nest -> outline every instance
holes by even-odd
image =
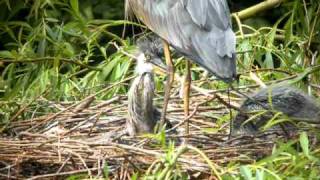
[[[33,118],[21,121],[13,121],[7,126],[0,139],[0,177],[11,179],[49,179],[53,177],[64,178],[74,174],[86,174],[91,177],[101,177],[106,176],[104,169],[108,168],[108,175],[110,179],[128,179],[136,172],[145,173],[155,161],[164,158],[167,152],[160,146],[158,141],[147,136],[135,137],[130,137],[124,134],[127,115],[127,98],[123,96],[118,96],[106,101],[98,101],[91,96],[80,102],[66,103],[49,101],[39,98],[34,104],[45,104],[50,108],[54,108],[56,113],[35,113]],[[229,125],[229,120],[218,122],[216,117],[220,117],[229,113],[229,109],[219,102],[224,97],[208,99],[206,95],[194,94],[191,98],[190,109],[192,113],[188,118],[184,118],[181,99],[177,97],[171,97],[167,117],[177,129],[177,134],[169,133],[166,139],[175,142],[177,152],[181,146],[187,149],[177,159],[177,164],[182,171],[192,174],[197,173],[197,178],[211,176],[212,170],[207,160],[193,149],[198,149],[216,166],[223,166],[230,162],[241,163],[252,163],[258,158],[270,153],[273,146],[273,142],[250,137],[240,137],[233,139],[228,139]],[[190,133],[187,137],[183,132],[183,123],[187,119],[190,123]],[[188,145],[182,145],[186,139]],[[211,106],[215,102],[218,106]],[[234,102],[239,101],[235,98]],[[24,111],[29,110],[25,107]]]

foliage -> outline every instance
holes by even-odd
[[[121,39],[115,34],[109,30],[114,27],[121,27],[125,22],[120,20],[98,19],[94,17],[109,18],[120,18],[120,14],[113,12],[112,8],[108,11],[104,12],[98,8],[111,6],[112,2],[108,5],[102,1],[96,1],[93,3],[86,1],[80,4],[77,0],[67,1],[62,0],[50,1],[42,1],[42,0],[30,1],[18,0],[13,3],[10,1],[1,1],[2,13],[0,17],[0,22],[2,49],[0,52],[1,64],[1,75],[0,79],[1,97],[3,101],[2,112],[2,121],[8,121],[11,113],[16,112],[22,104],[32,101],[42,95],[51,100],[76,100],[84,97],[91,93],[103,88],[105,85],[119,81],[130,75],[131,62],[129,58],[120,53],[114,53],[115,49],[111,42],[113,42],[124,45],[130,49],[129,42]],[[107,98],[116,93],[122,93],[126,92],[126,86],[122,85],[110,90],[101,96]]]
[[[254,164],[240,166],[240,170],[239,175],[244,179],[253,179],[251,178],[260,179],[284,179],[288,177],[299,179],[312,179],[317,178],[317,173],[318,175],[320,169],[317,167],[320,161],[319,154],[319,149],[314,149],[310,150],[308,138],[305,132],[300,135],[299,145],[304,151],[299,151],[293,146],[299,142],[295,141],[297,140],[286,143],[279,143],[279,147],[274,149],[273,154],[269,157],[263,159]]]
[[[75,0],[0,0],[0,6],[2,10],[0,14],[0,99],[0,123],[10,123],[10,119],[24,106],[30,104],[36,99],[43,97],[49,100],[60,101],[79,100],[102,89],[108,85],[117,83],[131,76],[133,71],[132,60],[121,52],[116,49],[115,43],[128,52],[132,53],[135,49],[130,38],[121,38],[121,30],[126,21],[121,20],[122,14],[123,2],[116,0],[85,0],[81,1]],[[277,10],[282,13],[274,24],[255,27],[245,23],[233,25],[237,29],[238,69],[241,75],[239,86],[249,85],[254,83],[247,73],[251,70],[256,71],[257,67],[261,80],[267,82],[283,79],[308,71],[310,66],[320,65],[320,32],[320,5],[318,0],[303,1],[299,0],[291,0],[281,5]],[[294,140],[288,143],[279,143],[271,156],[248,165],[231,164],[226,167],[219,167],[219,173],[223,179],[281,179],[289,177],[297,179],[310,179],[317,178],[319,173],[319,147],[311,147],[306,133],[302,133],[299,140]],[[180,171],[176,161],[187,149],[176,149],[171,145],[163,147],[169,152],[161,161],[164,166],[155,163],[155,167],[150,167],[150,174],[146,173],[145,178],[158,175],[168,179],[187,178],[185,173]],[[223,89],[228,85],[207,78],[203,70],[194,64],[192,76],[194,81],[201,82],[201,87],[208,89]],[[96,97],[102,99],[107,99],[117,94],[125,94],[128,88],[126,84],[121,83]],[[320,83],[320,71],[312,73],[308,78],[302,78],[297,81],[298,86],[305,88],[309,85],[316,85]],[[185,67],[183,61],[180,59],[176,61],[177,73],[181,74]],[[19,116],[20,120],[33,115],[28,111]],[[32,109],[42,108],[49,112],[53,110],[46,107],[31,106]],[[292,146],[299,143],[302,150],[298,150]],[[158,80],[157,86],[160,90],[163,84]],[[107,168],[104,173],[108,174]]]

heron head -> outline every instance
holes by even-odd
[[[157,36],[153,35],[149,35],[140,38],[137,40],[137,44],[139,51],[138,59],[138,63],[142,63],[141,60],[144,63],[149,63],[163,70],[167,69],[166,68],[166,65],[164,64],[162,60],[163,54],[163,48],[161,39]]]

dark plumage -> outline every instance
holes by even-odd
[[[179,52],[192,60],[223,80],[228,81],[235,79],[236,75],[235,49],[236,39],[231,27],[230,12],[226,0],[126,0],[126,8],[133,11],[137,18],[144,22],[150,29],[164,39]]]
[[[252,135],[258,133],[261,127],[263,127],[268,121],[274,117],[275,113],[280,112],[282,113],[290,119],[296,122],[319,123],[320,121],[320,107],[312,98],[300,91],[292,87],[286,86],[274,86],[262,89],[250,98],[246,99],[240,108],[241,112],[236,116],[231,129],[231,136],[240,135]],[[280,125],[275,125],[269,130],[275,130],[280,131],[284,130],[288,132],[296,130],[296,127],[292,123],[288,122],[284,122]],[[261,116],[254,118],[256,114],[266,110],[269,110]],[[250,118],[253,118],[251,121],[246,121]]]
[[[137,60],[136,70],[137,76],[133,81],[131,85],[130,89],[128,93],[128,112],[129,116],[127,120],[127,128],[129,135],[133,136],[137,134],[144,133],[152,133],[157,123],[160,119],[161,113],[154,107],[153,103],[153,99],[155,90],[153,70],[153,63],[159,66],[163,66],[161,61],[162,49],[157,47],[159,43],[156,42],[158,38],[152,36],[140,38],[137,42],[139,48],[139,52]]]

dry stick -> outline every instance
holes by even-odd
[[[142,172],[144,171],[135,164],[135,163],[130,160],[130,157],[125,156],[124,158],[127,162],[128,160],[128,163],[132,165],[134,169],[138,170],[138,172]]]
[[[69,160],[70,160],[72,156],[70,153],[67,158],[65,160],[57,171],[56,173],[60,173],[63,169]]]
[[[259,69],[252,69],[248,71],[246,71],[239,73],[237,73],[241,75],[253,72],[258,73],[258,72],[271,71],[282,73],[292,76],[294,74],[290,72],[285,70],[279,69],[266,68],[263,68]]]
[[[164,157],[165,155],[165,154],[151,150],[148,150],[132,146],[122,144],[112,143],[107,143],[110,145],[114,147],[115,147],[132,152],[134,153],[146,155],[146,154],[155,157]],[[195,166],[203,167],[208,168],[208,165],[206,164],[196,162],[198,161],[193,161],[189,159],[184,158],[180,158],[179,161],[183,163],[185,163],[191,165],[192,163],[192,167],[190,168],[197,169]],[[95,144],[97,145],[99,145],[100,144]],[[94,144],[90,144],[93,145],[95,145]]]
[[[48,93],[51,91],[47,90],[46,91],[33,99],[32,100],[32,101],[26,104],[8,121],[10,122],[14,121],[18,116],[26,110],[26,108],[42,96],[44,95],[44,96],[48,94]]]
[[[35,98],[30,102],[24,105],[6,124],[2,127],[1,126],[0,133],[4,131],[6,128],[7,127],[12,123],[10,122],[14,122],[16,118],[24,112],[27,108],[29,106],[39,98],[40,96],[45,95],[50,92],[47,89],[45,92]]]
[[[123,54],[131,58],[132,59],[138,60],[137,59],[137,57],[132,54],[129,53],[123,50],[123,48],[119,47],[116,42],[113,42],[112,45],[114,45],[115,48]]]
[[[108,100],[96,105],[97,106],[93,106],[92,109],[98,109],[104,107],[113,103],[117,101],[120,101],[121,97],[119,96],[115,96],[117,97],[114,97]]]
[[[233,105],[227,102],[220,96],[216,93],[214,95],[215,99],[216,98],[224,105],[227,107],[238,111],[241,112],[241,109],[240,108]]]
[[[63,137],[62,138],[67,135],[74,131],[83,125],[90,121],[94,118],[98,119],[98,116],[100,116],[100,114],[96,114],[92,116],[86,120],[79,123],[79,124],[68,131],[62,134]],[[57,140],[60,140],[61,136],[60,138],[60,134],[59,137],[54,137],[56,138],[51,139],[40,144],[39,147],[51,142],[53,142]]]
[[[54,114],[43,121],[42,124],[47,122],[55,118],[61,114],[72,109],[73,108],[86,101],[96,96],[97,96],[97,95],[109,90],[114,87],[119,85],[136,77],[134,76],[130,76],[132,77],[129,77],[120,81],[121,82],[114,83],[114,84],[103,89],[94,94],[91,95],[87,97],[81,101],[70,106],[61,111]],[[41,123],[39,123],[39,124],[33,127],[26,131],[30,131],[30,130],[41,125]]]
[[[66,111],[71,109],[72,108],[77,106],[83,102],[88,100],[97,95],[114,87],[126,81],[133,79],[136,76],[132,76],[130,77],[125,79],[106,88],[101,90],[98,92],[90,96],[89,96],[83,100],[77,103],[72,105],[65,109],[59,112],[44,120],[44,122],[39,123],[39,124],[33,127],[26,131],[30,131],[30,129],[32,129],[40,125],[43,123],[47,122],[61,114]],[[56,138],[54,138],[40,144],[39,146],[42,146],[46,144],[54,141],[58,139]],[[68,134],[77,128],[73,128],[73,129],[65,133],[64,135]],[[88,119],[91,120],[92,117]],[[95,117],[97,116],[96,114]],[[82,122],[81,125],[83,124]]]
[[[67,151],[71,154],[75,155],[79,158],[83,165],[85,167],[87,171],[89,176],[91,177],[92,176],[92,172],[91,171],[88,167],[85,161],[80,154],[77,153],[72,151],[73,150],[68,150],[67,148],[66,152]]]
[[[91,104],[95,99],[95,97],[91,97],[91,98],[86,99],[86,101],[83,101],[72,110],[73,113],[77,113],[81,112],[85,109],[89,108]]]
[[[0,177],[5,177],[5,179],[21,179],[15,176],[9,175],[11,174],[7,175],[9,174],[4,174],[0,173]]]
[[[102,112],[99,112],[97,118],[96,116],[95,120],[88,133],[88,136],[91,136],[92,131],[94,127],[95,127],[97,123],[100,119]]]
[[[84,169],[80,170],[76,170],[67,172],[63,172],[48,174],[35,176],[28,179],[29,180],[41,179],[45,179],[50,177],[63,176],[76,174],[83,173],[88,171],[88,169]],[[96,171],[99,169],[97,168],[91,168],[89,169],[92,173],[92,171]]]
[[[254,73],[250,72],[250,76],[253,81],[254,81],[258,84],[259,84],[261,88],[266,88],[267,87],[265,83]]]
[[[101,114],[102,113],[98,113],[88,118],[84,121],[81,122],[72,128],[68,131],[64,133],[63,132],[63,136],[67,135],[74,131],[83,125],[87,123],[93,119],[99,119],[99,117]]]
[[[170,129],[166,130],[167,133],[172,131],[174,130],[183,124],[194,116],[198,110],[199,107],[204,104],[209,103],[207,102],[211,101],[215,99],[215,97],[211,97],[211,98],[203,102],[196,105],[192,113],[189,115],[179,123]]]

